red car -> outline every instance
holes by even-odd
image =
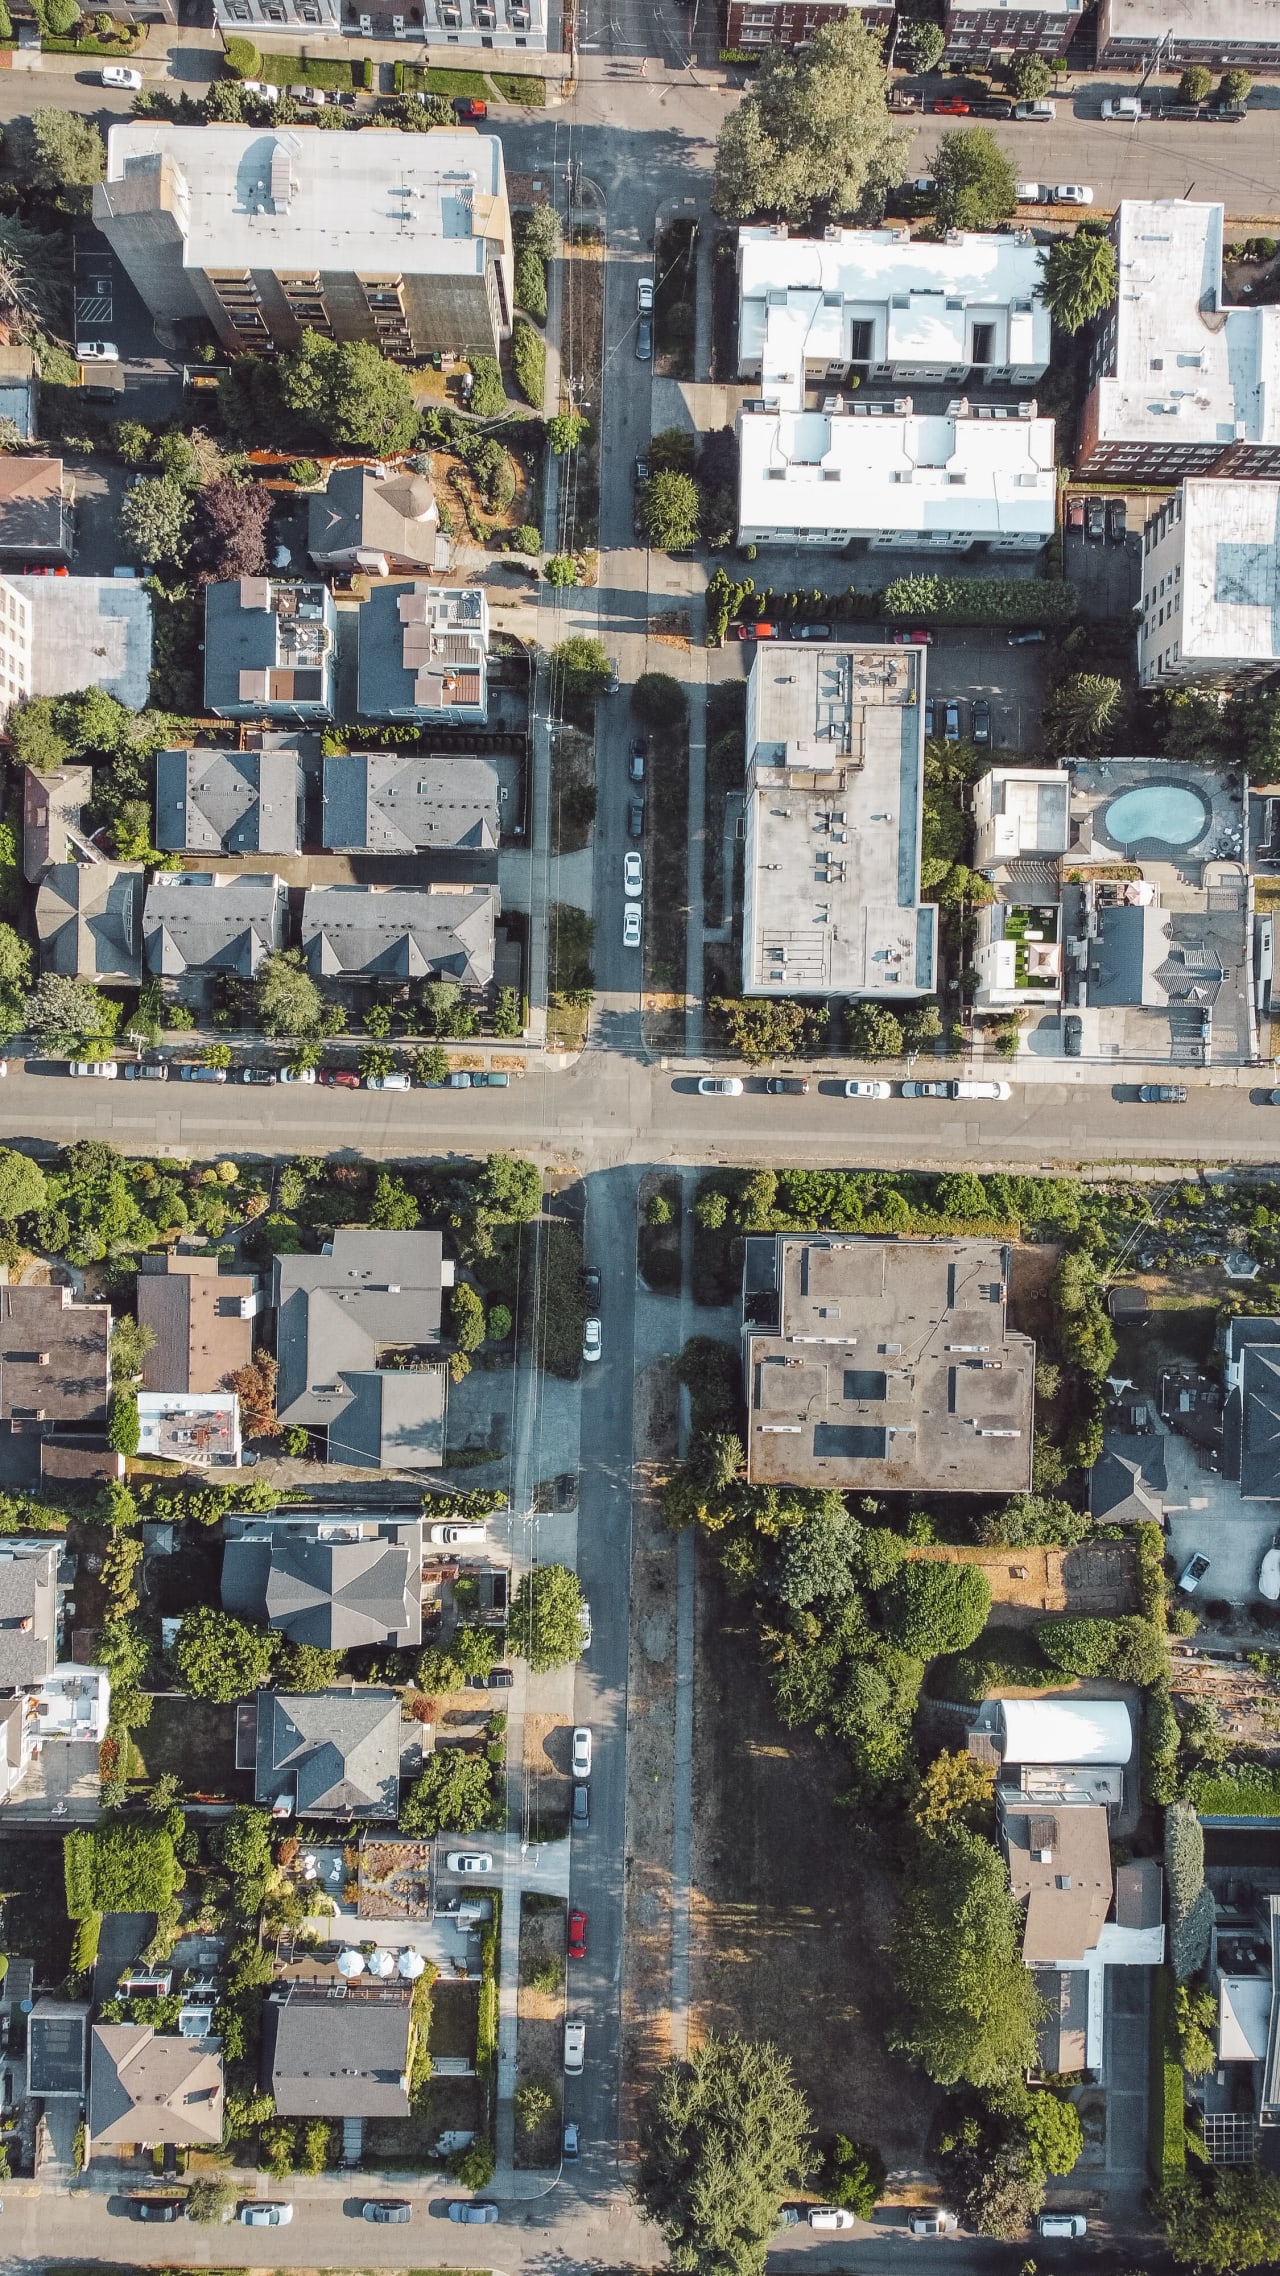
[[[967,100],[952,96],[944,96],[934,100],[931,107],[935,114],[958,116],[970,115],[971,105]]]
[[[487,118],[487,102],[472,98],[456,98],[454,104],[455,113],[460,119],[481,120]]]
[[[902,645],[926,645],[932,643],[933,635],[929,629],[896,630],[893,635],[894,644]]]
[[[320,1083],[329,1087],[360,1089],[360,1078],[355,1072],[343,1069],[320,1071],[318,1079]]]
[[[585,1959],[586,1953],[587,1915],[581,1910],[570,1912],[568,1923],[568,1952],[571,1959]]]
[[[777,637],[775,625],[761,620],[737,624],[734,628],[737,638],[741,641],[769,640]]]
[[[1078,530],[1083,530],[1085,523],[1085,502],[1082,496],[1073,496],[1069,501],[1067,518],[1069,527]]]

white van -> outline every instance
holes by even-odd
[[[1061,2214],[1043,2213],[1038,2217],[1037,2232],[1043,2238],[1078,2238],[1087,2234],[1087,2222],[1085,2216],[1078,2214]]]
[[[952,1095],[956,1099],[1008,1100],[1012,1095],[1012,1085],[1006,1081],[970,1081],[960,1080],[954,1083]]]

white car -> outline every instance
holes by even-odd
[[[1094,200],[1094,192],[1091,186],[1076,184],[1058,184],[1052,189],[1050,202],[1063,203],[1079,206],[1093,205]]]
[[[585,2046],[585,2025],[578,2021],[567,2021],[564,2030],[564,2071],[570,2075],[580,2075],[584,2069]]]
[[[592,1735],[589,1727],[574,1727],[572,1738],[572,1776],[579,1781],[590,1778],[592,1757]]]
[[[449,1871],[462,1876],[486,1874],[493,1871],[493,1859],[491,1853],[479,1852],[454,1851],[447,1853],[445,1862]]]
[[[1177,1587],[1179,1591],[1188,1595],[1194,1593],[1211,1568],[1211,1561],[1207,1554],[1195,1551],[1178,1578]]]
[[[1020,204],[1030,203],[1035,204],[1043,202],[1048,194],[1043,185],[1036,181],[1016,182],[1015,189],[1016,202]]]
[[[704,1096],[712,1096],[716,1095],[734,1097],[743,1095],[743,1084],[741,1079],[729,1077],[720,1078],[704,1077],[698,1081],[698,1094]]]
[[[279,1079],[280,1083],[287,1084],[315,1085],[317,1080],[317,1070],[313,1067],[297,1069],[286,1068],[280,1070]]]
[[[1087,2218],[1080,2214],[1064,2214],[1042,2213],[1037,2220],[1037,2233],[1044,2238],[1077,2238],[1087,2234]]]
[[[484,1544],[487,1538],[485,1526],[465,1523],[442,1523],[432,1525],[429,1529],[429,1541],[438,1545],[465,1546]]]
[[[278,103],[281,91],[279,87],[272,83],[255,80],[247,80],[240,82],[244,91],[272,105]]]
[[[631,900],[625,905],[622,938],[623,946],[627,948],[639,948],[641,941],[641,908],[637,901]]]
[[[913,2213],[908,2220],[908,2230],[914,2236],[952,2234],[958,2230],[958,2218],[954,2213],[940,2209],[930,2211]]]
[[[590,1649],[592,1638],[592,1624],[590,1604],[585,1598],[580,1607],[580,1649],[584,1653]]]
[[[91,1077],[110,1080],[118,1078],[119,1070],[118,1063],[112,1059],[99,1062],[69,1062],[69,1074],[78,1077]]]
[[[1260,1595],[1269,1601],[1280,1601],[1280,1546],[1274,1546],[1264,1554],[1258,1577],[1258,1590]]]
[[[120,360],[118,347],[114,343],[98,340],[77,341],[75,353],[79,362],[93,362],[114,363]]]
[[[958,1099],[985,1099],[1006,1100],[1012,1097],[1012,1085],[1006,1081],[971,1081],[959,1080],[953,1085],[952,1096]]]
[[[394,1072],[384,1076],[372,1076],[367,1078],[367,1086],[370,1090],[389,1091],[407,1091],[412,1087],[408,1074]]]
[[[1056,117],[1056,105],[1052,100],[1036,99],[1015,103],[1013,114],[1014,120],[1052,123]]]
[[[593,1314],[584,1319],[583,1331],[582,1352],[583,1360],[588,1363],[598,1362],[602,1354],[602,1331],[600,1319]]]
[[[654,305],[654,279],[646,276],[637,280],[637,313],[641,315],[652,315]]]
[[[854,2228],[854,2216],[848,2209],[825,2205],[810,2206],[807,2217],[810,2227],[816,2230],[847,2230]]]
[[[119,65],[105,65],[100,74],[101,83],[104,88],[113,88],[134,91],[141,91],[144,81],[140,72],[131,68]]]
[[[891,1084],[881,1079],[873,1080],[850,1080],[845,1082],[844,1095],[848,1098],[867,1098],[881,1100],[891,1097]]]
[[[288,90],[290,96],[305,107],[318,108],[325,108],[329,99],[324,89],[301,83],[295,83],[290,86]]]
[[[278,2201],[261,2201],[242,2204],[239,2215],[240,2222],[244,2225],[254,2227],[276,2227],[288,2225],[292,2222],[294,2210],[293,2203]]]
[[[1140,98],[1130,96],[1104,100],[1101,113],[1103,120],[1115,121],[1138,122],[1142,116],[1142,107]]]
[[[624,857],[624,890],[627,898],[638,898],[642,894],[643,884],[643,867],[641,855],[635,851],[628,851]]]

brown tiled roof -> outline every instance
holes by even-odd
[[[1003,1828],[1013,1895],[1028,1902],[1022,1954],[1026,1963],[1081,1960],[1096,1944],[1110,1907],[1113,1885],[1106,1809],[1095,1805],[1077,1805],[1032,1815],[1011,1807],[1004,1812]]]
[[[109,1373],[108,1352],[111,1313],[107,1303],[78,1303],[67,1286],[13,1287],[0,1286],[0,1417],[18,1429],[37,1430],[47,1425],[105,1421]]]
[[[174,1259],[176,1269],[167,1274],[140,1276],[137,1291],[138,1324],[152,1329],[157,1341],[143,1361],[143,1389],[163,1393],[211,1393],[222,1387],[227,1376],[248,1365],[252,1357],[252,1320],[239,1316],[239,1303],[253,1293],[253,1279],[238,1275],[209,1276],[179,1269],[185,1260]]]
[[[61,459],[44,457],[0,456],[0,545],[3,549],[57,553],[67,550],[64,505],[63,466]]]

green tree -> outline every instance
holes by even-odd
[[[192,507],[188,490],[170,475],[141,480],[120,501],[117,515],[118,527],[127,547],[145,567],[160,568],[183,563],[188,548]]]
[[[944,1752],[935,1757],[923,1774],[911,1813],[919,1830],[931,1834],[958,1821],[977,1833],[983,1831],[990,1822],[993,1810],[994,1770],[965,1752]]]
[[[1076,1510],[1067,1501],[1041,1493],[1014,1496],[987,1513],[978,1521],[978,1537],[984,1544],[1011,1548],[1045,1545],[1068,1547],[1083,1539],[1091,1524],[1087,1514]],[[1037,1364],[1037,1395],[1052,1396],[1052,1391],[1041,1393],[1040,1381],[1041,1367]],[[1049,1371],[1051,1362],[1043,1365]]]
[[[8,1147],[0,1147],[0,1224],[11,1225],[15,1219],[44,1207],[47,1191],[47,1180],[39,1164],[26,1155]]]
[[[553,206],[547,202],[534,207],[528,215],[521,220],[520,231],[522,244],[546,261],[559,254],[561,243],[561,230],[558,217]]]
[[[493,1806],[491,1767],[482,1755],[470,1754],[455,1746],[441,1748],[429,1755],[399,1814],[402,1829],[423,1836],[435,1835],[442,1827],[463,1834],[491,1826]]]
[[[226,1704],[269,1682],[278,1648],[274,1633],[250,1625],[207,1605],[197,1605],[184,1616],[172,1652],[177,1676],[193,1695]]]
[[[824,2164],[822,2178],[823,2193],[827,2201],[844,2207],[863,2220],[871,2221],[877,2203],[887,2187],[887,2167],[877,2147],[838,2134]]]
[[[882,59],[882,39],[855,14],[820,29],[806,49],[765,49],[752,88],[723,126],[717,143],[713,206],[727,220],[745,220],[757,213],[776,213],[797,221],[807,220],[819,206],[838,219],[861,213],[898,179],[908,137],[894,128],[887,107],[887,78]]]
[[[585,438],[589,431],[589,424],[584,415],[577,411],[554,416],[547,424],[547,440],[554,455],[563,456],[578,446]]]
[[[793,1610],[837,1604],[856,1594],[855,1563],[864,1527],[850,1515],[839,1493],[820,1494],[798,1524],[786,1528],[781,1545],[774,1591],[781,1602]]]
[[[420,1209],[417,1201],[402,1179],[390,1172],[384,1171],[378,1174],[369,1211],[369,1223],[373,1228],[394,1231],[416,1229],[420,1222]]]
[[[1179,83],[1177,100],[1181,103],[1199,105],[1206,102],[1212,90],[1213,81],[1211,71],[1204,65],[1194,64],[1184,69]]]
[[[1022,53],[1014,56],[1007,69],[1006,80],[1010,91],[1017,101],[1038,101],[1048,94],[1053,83],[1053,75],[1047,62],[1042,56],[1032,53]]]
[[[543,573],[548,583],[560,587],[572,587],[578,582],[578,568],[575,559],[568,555],[557,555],[546,558],[543,565]]]
[[[265,1033],[282,1039],[317,1035],[323,1028],[323,1005],[318,987],[307,971],[300,950],[275,951],[265,959],[258,972],[254,985],[256,1011]]]
[[[537,1673],[578,1660],[582,1652],[584,1599],[575,1573],[564,1564],[547,1564],[523,1574],[512,1600],[510,1633],[513,1646]]]
[[[557,2097],[544,2079],[530,2079],[515,2091],[514,2100],[517,2120],[525,2135],[534,2135],[546,2120],[550,2118],[557,2106]]]
[[[991,1605],[990,1583],[980,1567],[965,1563],[937,1562],[917,1558],[903,1563],[880,1595],[880,1609],[888,1632],[902,1648],[920,1659],[966,1649],[983,1630]]]
[[[417,438],[419,420],[409,376],[399,365],[389,362],[371,342],[341,342],[305,331],[298,346],[279,360],[279,380],[284,402],[340,447],[392,453],[409,449]]]
[[[936,184],[936,207],[939,224],[944,228],[970,230],[988,228],[1012,215],[1016,206],[1016,168],[987,128],[974,128],[943,133],[931,164]]]
[[[684,726],[688,715],[688,702],[684,688],[671,674],[646,670],[635,682],[631,692],[631,708],[640,724],[654,732],[674,731]]]
[[[155,1331],[142,1325],[130,1314],[120,1314],[115,1320],[110,1337],[110,1362],[113,1379],[135,1381],[142,1373],[145,1359],[156,1343]]]
[[[847,1046],[852,1056],[872,1061],[901,1058],[904,1046],[904,1036],[900,1020],[885,1006],[868,1002],[850,1003],[846,1008],[845,1019]]]
[[[1072,335],[1115,300],[1118,274],[1115,249],[1111,239],[1096,228],[1079,228],[1072,237],[1058,237],[1040,253],[1041,294],[1057,326]]]
[[[561,643],[550,653],[554,677],[568,696],[593,696],[604,692],[610,685],[613,675],[610,660],[600,639],[575,634]]]
[[[773,1058],[795,1055],[803,1048],[809,1024],[804,1005],[786,1000],[713,997],[707,1007],[722,1029],[728,1049],[751,1064],[760,1064]]]
[[[1237,2272],[1275,2264],[1280,2238],[1280,2178],[1254,2167],[1238,2170],[1219,2168],[1187,2179],[1162,2191],[1155,2201],[1155,2211],[1166,2227],[1170,2251],[1176,2261],[1211,2272],[1211,2276],[1237,2276]]]
[[[312,1693],[327,1689],[340,1679],[344,1665],[342,1652],[307,1643],[284,1642],[280,1647],[275,1673],[277,1683],[282,1690],[303,1693]]]
[[[55,195],[68,211],[87,212],[89,203],[87,192],[104,177],[106,151],[97,125],[81,114],[63,108],[35,108],[29,120],[31,186]],[[25,155],[21,139],[9,130],[9,137],[20,144],[14,156]]]
[[[210,1831],[210,1848],[213,1856],[240,1889],[265,1889],[272,1870],[271,1823],[268,1811],[242,1804]]]
[[[465,1282],[458,1282],[450,1292],[450,1327],[457,1348],[468,1353],[477,1350],[485,1340],[485,1308],[482,1298],[472,1286]]]
[[[1204,1877],[1204,1835],[1196,1811],[1189,1803],[1177,1802],[1166,1808],[1164,1826],[1165,1876],[1169,1902],[1170,1960],[1179,1983],[1187,1980],[1200,1970],[1207,1956],[1214,1915],[1213,1895]]]
[[[946,37],[941,25],[932,19],[918,18],[900,20],[900,30],[896,57],[908,70],[924,75],[934,71],[945,53]]]
[[[767,2042],[711,2035],[689,2060],[671,2059],[659,2073],[642,2109],[639,2161],[633,2188],[643,2212],[661,2229],[677,2276],[761,2276],[784,2196],[803,2181],[811,2156],[812,2124],[808,2103],[795,2083],[789,2059]]]
[[[501,418],[507,410],[506,396],[500,367],[494,359],[475,355],[471,360],[471,373],[473,384],[469,407],[476,418]]]
[[[112,1389],[108,1401],[106,1432],[108,1445],[115,1451],[128,1457],[137,1455],[140,1439],[140,1422],[136,1392],[127,1387],[118,1386]]]
[[[1010,1893],[1003,1863],[991,1844],[955,1824],[921,1846],[917,1871],[906,1879],[894,1946],[895,1966],[907,2016],[892,2042],[944,2087],[968,2083],[979,2089],[1009,2083],[1037,2061],[1035,2026],[1041,2009],[1035,1983],[1022,1958],[1022,1910]]]
[[[640,489],[638,504],[640,524],[648,542],[653,548],[669,551],[684,551],[696,545],[699,539],[701,502],[697,483],[691,476],[672,472],[653,472]]]
[[[1092,756],[1101,751],[1121,711],[1123,691],[1119,679],[1089,672],[1069,675],[1052,690],[1043,710],[1042,729],[1046,750],[1053,756]]]
[[[538,1215],[542,1205],[542,1177],[537,1165],[523,1158],[500,1153],[487,1156],[476,1183],[475,1192],[478,1212],[496,1222],[530,1222]]]
[[[1084,2146],[1081,2122],[1075,2105],[1050,2091],[1030,2093],[1022,2120],[1023,2130],[1036,2162],[1045,2174],[1062,2177],[1069,2174],[1077,2164]]]
[[[0,922],[0,1039],[6,1038],[19,1030],[22,1022],[24,998],[30,984],[31,948],[11,926]]]
[[[1246,102],[1253,88],[1253,79],[1249,71],[1240,68],[1226,70],[1222,76],[1218,91],[1219,99],[1223,104],[1238,105]]]

